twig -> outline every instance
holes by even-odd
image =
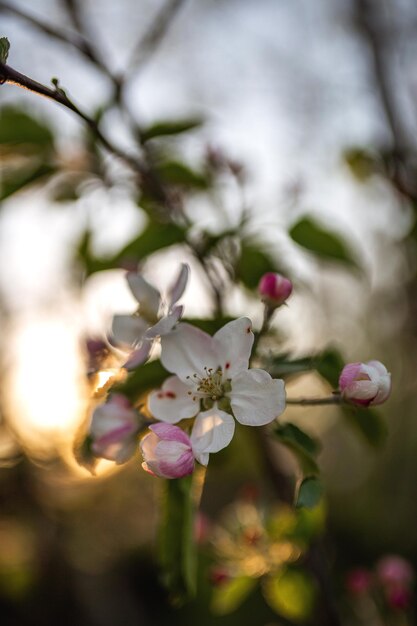
[[[381,7],[369,0],[355,0],[356,12],[356,18],[362,32],[369,44],[372,52],[375,78],[375,83],[379,93],[381,101],[391,132],[395,149],[398,153],[402,153],[409,145],[409,138],[406,130],[398,113],[397,104],[388,66],[387,61],[387,48],[385,38],[377,22],[378,17],[381,13]],[[372,5],[377,7],[375,12]]]
[[[26,89],[36,94],[44,96],[60,104],[73,112],[83,120],[92,131],[106,150],[115,155],[133,170],[142,177],[148,177],[149,173],[145,165],[135,156],[127,153],[115,145],[106,137],[102,133],[96,121],[80,110],[68,97],[63,90],[58,88],[52,89],[36,81],[17,71],[6,64],[0,63],[0,84],[6,83],[13,84]]]
[[[110,74],[108,69],[98,57],[93,50],[90,44],[81,33],[75,33],[62,29],[57,26],[49,24],[29,13],[21,9],[15,7],[4,0],[0,0],[0,12],[7,12],[16,16],[24,20],[43,33],[56,40],[69,45],[77,50],[95,65],[97,66],[108,75]]]
[[[147,29],[144,35],[137,43],[131,58],[128,64],[128,69],[134,71],[143,66],[149,60],[168,30],[176,14],[185,2],[185,0],[168,0],[167,2],[157,14],[152,23]]]

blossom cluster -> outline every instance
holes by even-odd
[[[272,422],[283,413],[286,405],[286,394],[283,380],[273,378],[266,370],[250,367],[250,359],[255,339],[250,318],[244,317],[228,322],[212,336],[192,325],[181,321],[183,307],[178,304],[187,284],[190,269],[183,263],[178,276],[164,300],[157,289],[147,282],[139,273],[129,272],[127,276],[128,285],[139,306],[132,315],[115,315],[112,324],[113,343],[129,352],[123,367],[129,370],[141,366],[150,356],[154,342],[158,340],[161,346],[160,361],[169,374],[161,388],[150,393],[147,400],[147,409],[154,421],[140,443],[144,470],[165,478],[177,478],[193,473],[196,461],[206,467],[210,456],[228,446],[234,435],[236,421],[245,426],[263,426]],[[122,463],[136,452],[138,439],[146,420],[121,394],[112,394],[106,403],[97,407],[93,413],[90,426],[93,454]],[[390,391],[390,376],[384,366],[375,360],[366,364],[354,363],[346,366],[339,377],[340,392],[344,401],[365,406],[382,403],[388,396]],[[292,290],[292,282],[278,274],[268,273],[260,281],[259,294],[269,315],[286,301]]]

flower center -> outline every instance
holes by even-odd
[[[205,375],[202,376],[195,374],[186,377],[195,387],[195,391],[189,391],[188,394],[193,396],[195,400],[198,397],[209,399],[213,401],[221,399],[231,389],[230,380],[223,378],[223,370],[219,367],[216,371],[212,368],[204,367]]]

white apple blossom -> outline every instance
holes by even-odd
[[[132,315],[114,315],[112,325],[112,334],[115,342],[121,347],[132,352],[124,366],[128,369],[134,368],[146,361],[148,357],[154,340],[158,337],[170,332],[181,317],[183,312],[183,307],[176,304],[181,297],[186,287],[189,274],[189,268],[188,264],[182,264],[179,274],[171,287],[168,291],[166,301],[163,300],[159,291],[145,280],[138,272],[128,272],[126,276],[130,290],[138,302],[138,310]]]
[[[258,426],[269,424],[285,410],[285,392],[283,380],[273,379],[266,371],[259,369],[249,369],[249,360],[254,339],[251,321],[246,317],[228,323],[212,337],[197,328],[185,323],[179,325],[161,339],[162,350],[161,361],[165,368],[175,375],[168,378],[161,389],[150,394],[147,406],[157,419],[174,424],[185,418],[196,417],[191,435],[191,439],[196,457],[201,463],[207,464],[209,453],[219,451],[230,443],[234,433],[234,421],[232,415],[243,425]]]

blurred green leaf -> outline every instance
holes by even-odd
[[[10,106],[6,106],[2,108],[0,119],[0,145],[5,146],[9,145],[15,149],[34,152],[36,153],[43,152],[51,152],[53,148],[53,134],[48,126],[40,122],[30,115],[16,107]]]
[[[297,426],[291,423],[278,424],[274,430],[275,435],[280,441],[284,445],[294,453],[298,460],[304,473],[315,474],[320,472],[315,459],[321,448],[320,442],[306,433]]]
[[[343,405],[342,408],[343,414],[346,420],[358,431],[368,444],[374,447],[379,447],[385,442],[387,435],[387,427],[385,422],[379,412],[374,409]]]
[[[231,317],[224,317],[222,318],[211,319],[195,318],[183,318],[181,322],[186,322],[198,328],[211,335],[213,335],[221,328],[227,323],[235,319]]]
[[[296,507],[300,508],[304,507],[309,508],[313,508],[317,506],[320,501],[323,494],[323,488],[319,479],[314,476],[310,476],[303,479],[299,484],[296,497]]]
[[[226,615],[236,610],[240,606],[255,587],[257,583],[256,579],[245,576],[239,576],[225,581],[219,586],[214,588],[211,605],[211,610],[217,615]]]
[[[94,454],[92,450],[92,445],[93,441],[90,435],[86,435],[81,441],[81,442],[77,439],[73,450],[75,458],[79,465],[86,468],[91,474],[95,475],[95,468],[97,464],[99,459]]]
[[[77,254],[79,259],[82,263],[87,276],[96,272],[126,266],[126,265],[133,266],[154,252],[172,245],[185,242],[186,230],[181,227],[174,224],[161,224],[156,222],[150,221],[143,231],[116,254],[110,257],[97,257],[92,254],[91,249],[91,233],[85,233],[79,245]]]
[[[180,604],[195,595],[196,575],[196,549],[194,537],[194,510],[192,488],[192,481],[193,475],[184,478],[165,481],[165,490],[162,505],[162,516],[160,532],[160,559],[162,570],[163,581],[170,593],[173,603]]]
[[[160,387],[166,378],[170,375],[163,367],[159,360],[151,361],[141,366],[128,375],[127,380],[112,387],[112,392],[116,393],[120,393],[124,395],[134,404],[140,396],[149,390]]]
[[[290,568],[279,571],[277,574],[268,576],[263,582],[262,589],[265,599],[271,608],[280,615],[295,622],[304,622],[310,618],[314,608],[315,598],[315,587],[312,579],[308,574],[300,570],[293,568]]]
[[[331,261],[337,261],[353,268],[358,268],[357,263],[347,245],[340,236],[330,232],[324,229],[308,217],[302,219],[293,226],[289,232],[290,237],[299,245],[323,259]]]
[[[377,156],[362,148],[354,147],[356,148],[351,148],[344,152],[344,157],[345,161],[354,177],[361,182],[367,181],[370,177],[381,169]]]
[[[260,279],[265,272],[278,271],[276,262],[272,258],[267,252],[261,250],[262,244],[243,240],[241,244],[241,255],[236,267],[236,278],[241,281],[244,285],[250,289],[255,289],[258,285]]]
[[[345,363],[340,353],[337,349],[330,347],[313,359],[314,367],[321,376],[326,379],[334,390],[338,388],[340,374],[345,364]]]
[[[159,164],[156,168],[157,173],[164,183],[183,186],[198,189],[206,189],[209,185],[209,181],[206,175],[202,173],[192,169],[183,163],[176,161],[167,161]]]
[[[4,200],[15,193],[27,187],[43,178],[45,178],[56,172],[56,168],[45,163],[30,163],[31,167],[14,168],[4,173],[0,182],[0,201]]]
[[[1,37],[0,40],[0,62],[6,65],[8,57],[10,48],[10,43],[7,37]]]
[[[287,353],[283,353],[272,357],[268,364],[268,372],[274,377],[283,377],[307,371],[314,369],[314,357],[305,357],[297,359],[290,359],[290,355]]]
[[[161,120],[142,130],[141,129],[140,135],[142,142],[145,142],[158,137],[165,136],[175,135],[195,129],[203,124],[203,119],[195,117],[193,118],[189,118],[174,120]]]

